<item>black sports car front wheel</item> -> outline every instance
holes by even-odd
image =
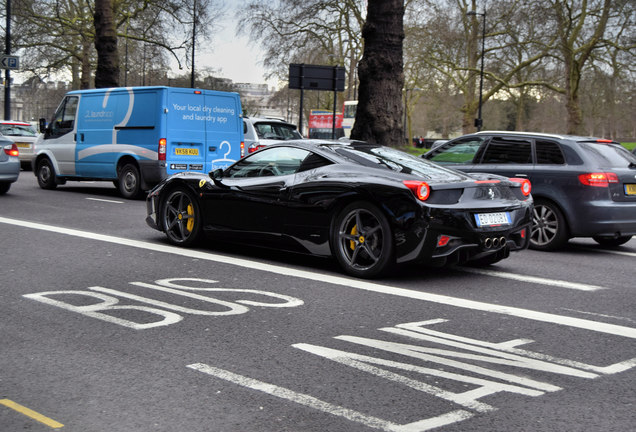
[[[331,239],[331,245],[333,253],[339,263],[347,273],[357,277],[368,278],[374,277],[388,272],[394,264],[394,249],[392,238],[391,229],[387,219],[377,207],[367,202],[354,202],[343,208],[337,215],[332,226]]]
[[[161,225],[167,236],[170,243],[182,246],[188,246],[193,245],[199,241],[201,236],[201,225],[200,206],[194,194],[184,187],[177,187],[169,192],[161,207],[160,214]]]

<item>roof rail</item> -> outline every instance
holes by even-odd
[[[475,134],[497,134],[520,135],[530,135],[548,137],[562,139],[566,137],[563,135],[551,134],[545,133],[533,132],[511,131],[480,131]]]

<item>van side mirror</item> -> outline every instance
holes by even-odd
[[[39,121],[39,132],[44,132],[46,129],[46,119],[44,118],[40,118]]]

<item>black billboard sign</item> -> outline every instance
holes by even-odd
[[[289,64],[289,89],[295,89],[333,91],[344,91],[345,87],[345,68],[341,66],[329,66],[298,64]]]

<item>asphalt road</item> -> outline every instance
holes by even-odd
[[[404,268],[397,276],[372,282],[345,277],[331,261],[228,245],[191,249],[169,247],[162,234],[145,226],[145,202],[120,199],[111,183],[69,183],[53,191],[40,190],[31,172],[24,172],[0,204],[0,431],[203,431],[468,431],[629,431],[636,423],[636,239],[614,250],[602,249],[589,239],[574,239],[559,253],[523,251],[487,269],[462,268],[440,269]]]

